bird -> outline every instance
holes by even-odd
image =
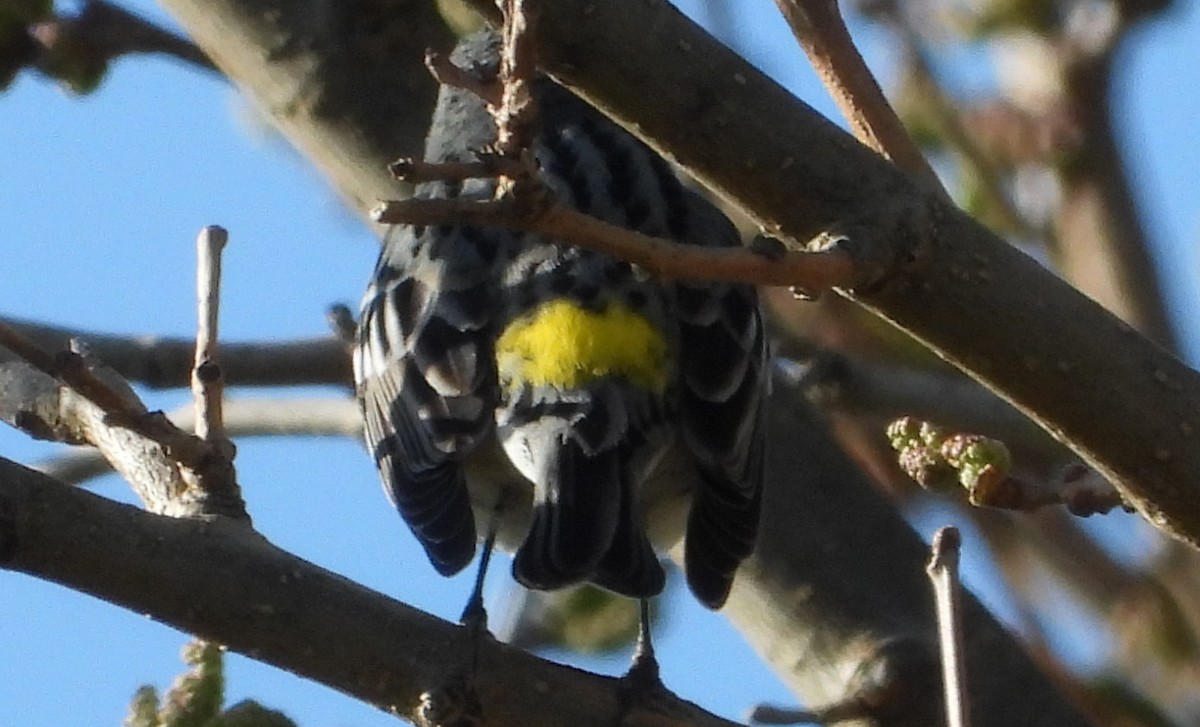
[[[666,576],[656,554],[683,539],[685,580],[698,601],[714,610],[725,604],[737,568],[754,548],[761,502],[764,452],[763,413],[768,390],[768,349],[755,288],[737,283],[657,278],[634,264],[527,232],[456,224],[394,226],[387,235],[361,305],[353,361],[356,390],[364,418],[365,441],[386,492],[440,574],[453,576],[474,560],[479,539],[513,553],[512,575],[526,588],[552,590],[587,582],[631,598],[647,599],[663,591]],[[556,202],[610,224],[686,244],[719,248],[741,244],[735,227],[715,205],[683,183],[660,155],[556,82],[540,75],[532,84],[538,112],[529,152],[539,182]],[[424,149],[426,163],[476,162],[498,135],[485,101],[467,89],[442,85]],[[481,83],[497,78],[501,40],[487,29],[461,40],[449,60]],[[423,181],[414,191],[418,199],[493,200],[497,179]]]

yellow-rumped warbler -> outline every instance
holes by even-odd
[[[737,566],[753,549],[759,514],[763,453],[762,412],[767,382],[765,340],[755,290],[742,284],[656,280],[629,263],[526,233],[460,226],[396,227],[385,244],[362,305],[354,369],[366,424],[366,438],[387,492],[441,574],[456,574],[472,560],[480,527],[495,527],[498,545],[515,553],[514,576],[527,587],[548,590],[587,580],[626,596],[647,597],[661,592],[665,577],[651,544],[668,547],[685,532],[685,571],[691,591],[710,609],[724,604]],[[691,244],[718,247],[738,245],[736,229],[713,205],[680,184],[666,162],[626,132],[548,79],[534,83],[540,118],[532,149],[542,181],[563,204],[612,224]],[[496,127],[482,100],[466,90],[442,87],[425,148],[428,162],[469,161],[496,139]],[[459,44],[451,61],[482,79],[495,78],[500,40],[484,31]],[[497,182],[491,179],[419,184],[417,198],[492,199]]]

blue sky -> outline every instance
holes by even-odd
[[[356,304],[375,257],[376,242],[306,164],[263,128],[253,112],[228,85],[164,60],[133,59],[119,62],[97,94],[73,99],[41,79],[25,76],[0,98],[0,146],[7,154],[0,176],[0,229],[4,230],[0,315],[35,319],[84,330],[191,336],[194,329],[194,235],[205,224],[229,228],[222,309],[224,340],[282,339],[325,334],[324,308],[333,302]],[[436,575],[380,492],[369,461],[355,441],[307,439],[239,442],[238,472],[256,524],[271,540],[301,556],[445,618],[457,617],[469,587],[468,578],[442,579]],[[119,724],[135,687],[148,681],[165,689],[181,667],[177,653],[187,637],[150,620],[50,584],[0,570],[5,616],[0,622],[0,704],[13,723],[30,727]],[[1120,61],[1120,130],[1177,319],[1195,321],[1200,150],[1191,145],[1200,99],[1191,71],[1200,61],[1200,20],[1195,3],[1186,3],[1166,22],[1148,26]],[[658,639],[665,679],[684,696],[729,717],[739,717],[757,701],[787,702],[791,699],[720,616],[706,612],[677,589]],[[241,657],[230,658],[230,698],[253,697],[285,711],[305,727],[394,725],[394,718],[312,683]],[[834,113],[768,0],[744,0],[734,45],[828,116]],[[60,450],[3,428],[0,432],[0,455],[31,464]],[[886,73],[887,52],[877,33],[864,34],[868,58]],[[96,492],[125,501],[133,499],[122,481],[109,477],[95,483]],[[187,400],[184,392],[147,394],[151,406],[171,409]],[[623,656],[582,665],[617,674],[626,663]],[[507,569],[496,567],[490,594],[502,598]],[[1190,360],[1200,357],[1195,327],[1184,330]],[[126,6],[155,17],[164,17],[150,2],[139,0]],[[924,530],[942,524],[933,516],[920,519]]]

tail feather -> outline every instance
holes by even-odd
[[[592,580],[595,584],[614,592],[633,598],[645,598],[657,595],[663,590],[665,583],[665,574],[649,541],[636,510],[634,498],[627,475],[622,481],[621,494],[621,510],[616,532],[610,547],[598,565]]]
[[[588,456],[574,439],[568,438],[558,449],[554,464],[545,474],[545,479],[535,496],[533,524],[526,539],[517,552],[513,566],[515,578],[527,587],[537,589],[556,589],[590,577],[612,545],[620,519],[620,458],[617,449],[608,449]]]

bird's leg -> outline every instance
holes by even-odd
[[[471,672],[475,672],[478,666],[479,646],[480,639],[487,633],[487,612],[484,604],[483,593],[486,575],[494,549],[499,522],[506,495],[502,492],[497,498],[488,520],[486,535],[482,544],[480,560],[473,588],[459,621],[468,629],[472,643]]]
[[[448,725],[483,725],[482,708],[475,681],[479,668],[480,643],[487,631],[487,615],[483,600],[483,587],[493,551],[503,499],[502,495],[497,501],[489,520],[473,588],[460,619],[470,641],[470,665],[456,669],[434,688],[422,693],[416,716],[417,727],[444,727]]]
[[[659,673],[659,666],[653,647],[650,622],[650,602],[648,598],[641,598],[639,604],[639,633],[631,666],[625,676],[626,681],[635,693],[644,693],[663,688]]]
[[[497,506],[489,522],[487,534],[483,542],[480,560],[472,590],[459,622],[466,626],[480,631],[487,630],[487,615],[483,599],[483,591],[486,575],[494,548],[496,535],[499,506]]]
[[[660,679],[658,662],[655,656],[650,631],[649,599],[642,598],[640,602],[640,612],[639,635],[631,666],[621,681],[622,685],[620,699],[621,719],[635,711],[642,710],[658,711],[674,697]]]

